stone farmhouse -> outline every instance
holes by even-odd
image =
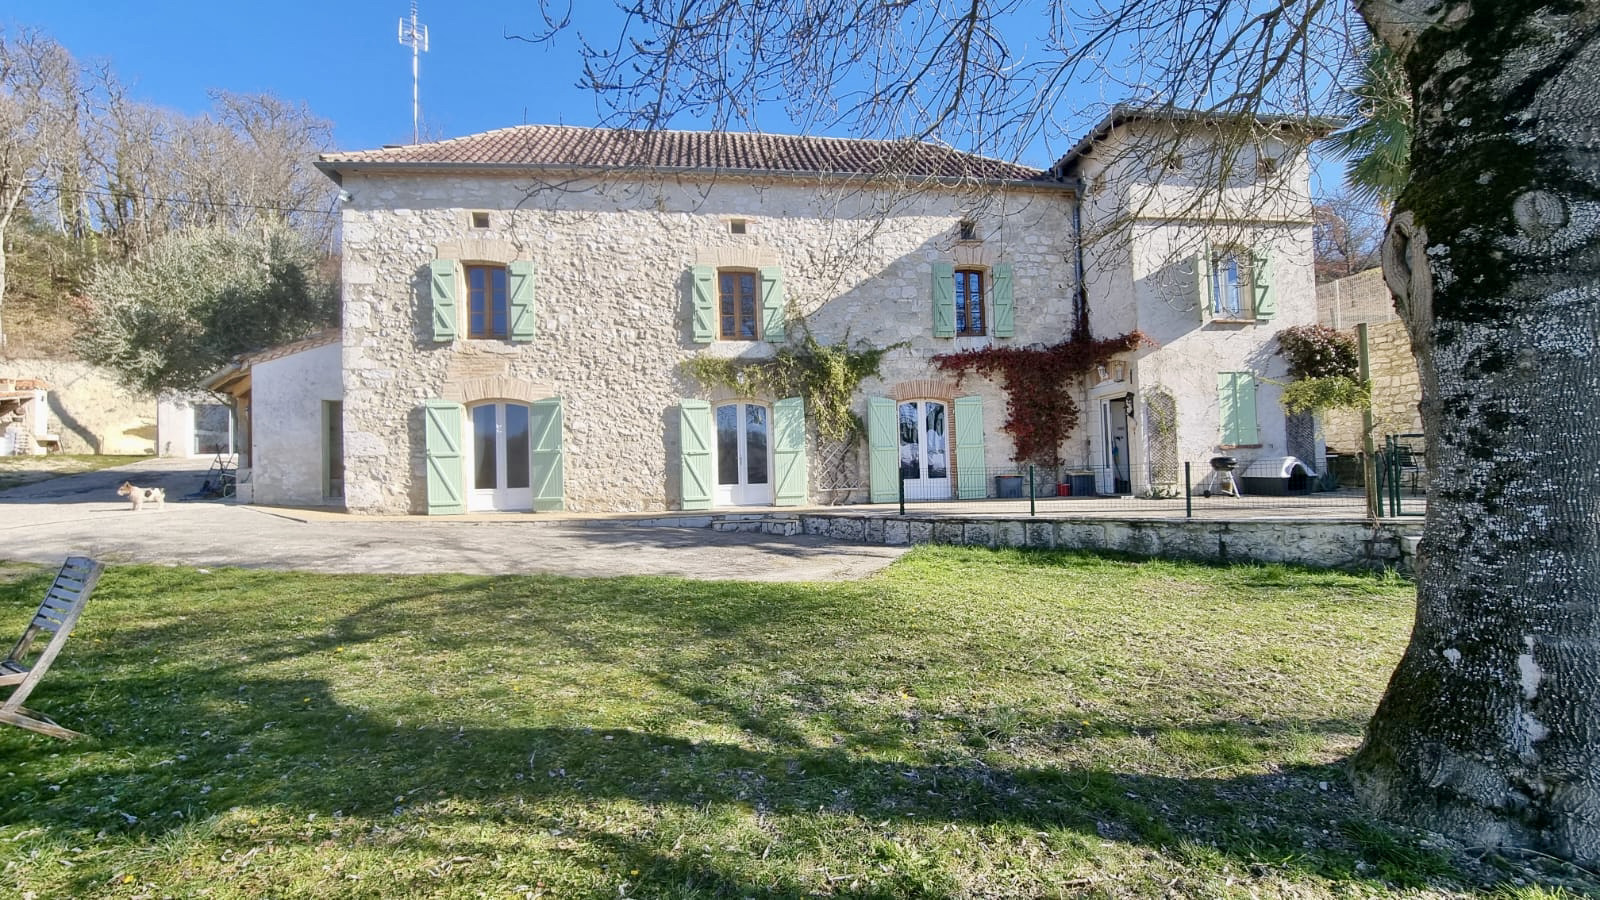
[[[1225,454],[1275,467],[1291,455],[1316,469],[1319,449],[1295,438],[1276,399],[1284,371],[1274,337],[1283,326],[1316,321],[1306,132],[1268,122],[1242,151],[1224,150],[1214,121],[1118,109],[1053,167],[1041,170],[920,143],[736,133],[645,133],[562,126],[524,125],[440,142],[324,155],[317,165],[342,187],[342,329],[219,372],[211,387],[238,395],[251,445],[241,468],[241,497],[262,504],[343,506],[356,513],[451,514],[495,510],[638,511],[892,501],[902,479],[922,496],[973,499],[995,495],[995,472],[1016,470],[1002,386],[980,376],[955,379],[933,365],[934,355],[994,346],[1047,346],[1066,340],[1082,322],[1097,339],[1139,330],[1152,342],[1100,367],[1075,388],[1082,418],[1061,453],[1104,494],[1178,488],[1182,464]],[[854,402],[866,439],[848,449],[819,440],[801,397],[743,396],[696,381],[684,364],[698,357],[761,361],[807,333],[820,342],[891,348]],[[1234,172],[1220,189],[1206,172],[1226,155]]]

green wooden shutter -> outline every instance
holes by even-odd
[[[1236,446],[1259,444],[1259,432],[1256,405],[1256,386],[1254,374],[1247,372],[1227,372],[1218,374],[1219,410],[1222,444]]]
[[[955,305],[954,266],[948,262],[934,262],[932,273],[933,337],[954,337],[956,332]]]
[[[958,499],[983,499],[987,493],[986,463],[982,399],[976,396],[954,398],[954,417],[956,456],[956,491]]]
[[[462,444],[464,429],[464,409],[460,404],[439,400],[429,400],[424,404],[425,448],[427,511],[429,515],[465,514],[466,510]]]
[[[563,402],[557,397],[530,404],[530,431],[532,454],[532,475],[533,503],[535,511],[559,511],[564,509]]]
[[[993,282],[992,287],[993,337],[1014,337],[1013,266],[1009,263],[999,263],[992,270]]]
[[[714,269],[710,266],[697,265],[691,267],[692,283],[692,319],[693,341],[697,343],[709,343],[713,340],[716,329],[716,278]]]
[[[1211,273],[1211,253],[1209,245],[1205,245],[1194,259],[1193,266],[1196,278],[1199,318],[1202,323],[1212,320],[1214,299],[1212,294]]]
[[[454,260],[438,259],[430,264],[431,315],[433,340],[443,342],[453,341],[457,335],[457,310],[456,299],[457,291],[456,264]]]
[[[681,508],[685,510],[702,510],[711,508],[713,471],[711,454],[712,420],[710,404],[704,400],[685,399],[680,402]]]
[[[536,336],[536,322],[534,296],[535,284],[533,262],[524,260],[510,262],[508,266],[509,297],[508,304],[510,340],[516,342],[531,342]]]
[[[1276,300],[1272,268],[1272,258],[1265,249],[1259,249],[1253,254],[1252,265],[1252,273],[1254,292],[1254,312],[1257,319],[1271,319],[1276,313]]]
[[[869,396],[867,422],[868,428],[870,500],[875,503],[897,502],[899,494],[899,440],[898,407],[893,399]]]
[[[802,397],[794,397],[776,401],[772,408],[774,426],[775,506],[804,506],[808,496],[808,475],[805,448],[805,415]]]
[[[1254,375],[1249,372],[1236,373],[1235,389],[1236,405],[1236,419],[1238,423],[1238,443],[1242,445],[1255,445],[1260,443],[1258,426],[1256,396],[1256,381]]]
[[[779,343],[786,340],[786,311],[785,288],[782,269],[778,267],[764,267],[759,270],[761,286],[762,316],[762,336],[765,341]]]
[[[1219,420],[1220,432],[1219,442],[1225,446],[1238,444],[1237,400],[1235,394],[1236,373],[1224,372],[1218,374]]]

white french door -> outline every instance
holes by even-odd
[[[714,504],[720,506],[772,505],[774,497],[771,474],[772,470],[769,409],[755,404],[729,403],[715,407],[715,465],[716,477]]]
[[[530,412],[526,405],[493,403],[470,408],[471,441],[469,510],[531,510],[533,506],[531,475]]]
[[[948,407],[945,403],[934,401],[912,401],[899,404],[899,434],[900,472],[905,484],[905,491],[907,499],[948,499],[951,494],[949,463]]]

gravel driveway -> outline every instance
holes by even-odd
[[[785,537],[630,524],[624,519],[477,516],[449,520],[420,517],[377,518],[266,509],[187,497],[201,486],[209,460],[150,459],[133,465],[62,477],[0,492],[0,558],[56,565],[67,555],[86,554],[110,562],[229,566],[338,573],[428,574],[445,572],[470,574],[547,573],[580,576],[661,575],[764,581],[828,581],[860,578],[886,566],[906,550],[902,547],[864,546],[805,536]],[[133,512],[114,491],[123,480],[167,489],[166,510]]]

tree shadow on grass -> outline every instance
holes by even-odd
[[[1064,836],[1085,847],[1105,840],[1146,846],[1180,865],[1224,858],[1242,870],[1269,868],[1284,875],[1366,880],[1355,867],[1363,849],[1336,825],[1358,815],[1331,767],[1303,767],[1237,777],[1163,777],[1096,769],[989,765],[979,753],[941,763],[897,760],[842,749],[790,746],[774,750],[625,729],[420,724],[343,705],[321,680],[188,683],[183,719],[148,717],[135,708],[87,724],[98,733],[71,779],[51,788],[52,773],[30,770],[12,777],[0,825],[42,829],[65,843],[102,831],[130,844],[160,843],[168,832],[235,807],[271,810],[294,821],[338,816],[362,826],[423,821],[433,835],[486,824],[517,829],[588,829],[582,839],[617,871],[641,870],[640,896],[814,896],[819,886],[790,870],[754,872],[727,857],[677,852],[670,835],[567,823],[559,811],[623,802],[652,811],[696,810],[767,818],[783,855],[809,852],[790,832],[836,828],[843,853],[872,852],[862,830],[947,825]],[[900,871],[893,860],[857,896],[927,894],[943,870]],[[158,697],[171,686],[163,679],[137,676],[107,680],[97,688],[114,697]],[[84,891],[113,874],[88,864],[69,876]],[[446,837],[441,856],[471,856]],[[57,746],[36,744],[24,752],[42,757]]]
[[[93,639],[99,652],[53,671],[37,702],[97,739],[71,749],[71,778],[52,761],[59,745],[0,735],[0,754],[18,762],[0,790],[0,823],[68,845],[100,833],[135,853],[153,845],[203,855],[213,848],[186,831],[240,806],[280,821],[354,822],[349,832],[394,827],[400,852],[461,856],[479,831],[562,832],[585,848],[583,866],[639,873],[636,896],[954,895],[949,860],[903,856],[885,830],[910,843],[937,841],[926,827],[976,830],[1005,857],[1019,835],[1046,834],[1089,859],[1102,841],[1147,850],[1173,868],[1250,870],[1358,881],[1406,875],[1355,868],[1371,844],[1339,827],[1361,817],[1333,767],[1288,767],[1265,774],[1166,776],[1086,763],[1075,743],[1112,737],[1201,746],[1232,771],[1270,769],[1270,756],[1228,756],[1250,740],[1270,754],[1292,734],[1357,734],[1361,723],[1345,719],[1208,720],[1059,722],[1025,709],[1011,723],[987,714],[981,699],[941,720],[938,740],[916,740],[893,681],[934,662],[957,670],[994,663],[994,647],[955,639],[928,651],[869,585],[828,589],[638,578],[592,581],[558,578],[280,579],[271,573],[118,569],[101,583],[105,601],[130,617],[89,620],[74,640]],[[697,817],[765,820],[777,855],[769,867],[723,852],[683,852],[662,822],[689,834]],[[585,682],[617,672],[655,692],[639,726],[584,728],[588,701],[617,702],[616,686]],[[871,863],[875,876],[860,883],[819,883],[804,873],[832,852]],[[552,702],[533,706],[508,702],[489,667],[543,677]],[[110,855],[65,874],[81,893],[109,878]],[[370,708],[360,705],[367,666],[383,684]],[[154,595],[185,615],[136,607]],[[887,702],[853,702],[862,691],[882,691]],[[624,823],[609,829],[598,822],[620,807]],[[556,714],[555,691],[580,698]],[[725,737],[693,741],[680,735],[697,731]],[[324,660],[343,674],[318,678]]]

